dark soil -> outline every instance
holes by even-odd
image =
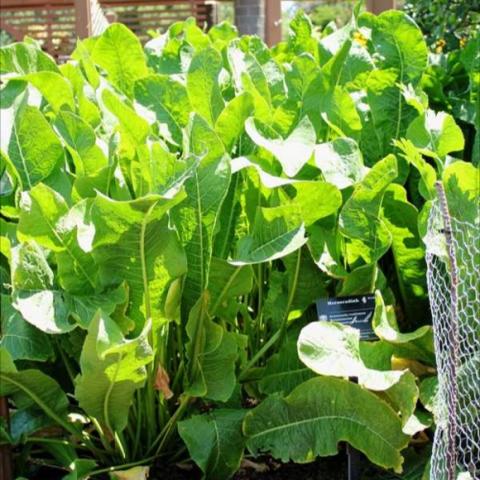
[[[345,480],[348,478],[347,469],[347,459],[346,454],[342,453],[334,457],[320,458],[314,462],[306,464],[297,464],[291,463],[283,464],[274,460],[270,457],[263,457],[243,462],[241,468],[233,478],[233,480]],[[200,471],[194,466],[189,464],[180,465],[159,466],[151,472],[150,480],[200,480],[202,476]]]
[[[347,463],[347,454],[342,448],[337,456],[320,458],[313,462],[305,464],[288,463],[284,464],[275,460],[268,456],[243,461],[240,470],[234,475],[233,480],[348,480]],[[149,480],[200,480],[202,476],[201,471],[191,462],[180,464],[157,464],[151,471]],[[32,480],[60,480],[66,472],[40,467],[26,477]],[[370,470],[371,466],[362,455],[360,463],[361,478],[372,480],[376,475]],[[107,480],[107,475],[101,478]]]

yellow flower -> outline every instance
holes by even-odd
[[[367,38],[359,31],[357,31],[353,33],[353,36],[354,40],[362,46],[366,46],[367,42]]]
[[[462,37],[459,42],[460,48],[464,48],[467,42],[467,38],[466,37]]]
[[[437,41],[436,44],[435,52],[437,53],[441,53],[443,50],[446,44],[446,41],[443,39],[441,39]]]

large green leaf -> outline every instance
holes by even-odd
[[[136,149],[145,143],[150,129],[147,121],[126,104],[115,94],[108,90],[104,90],[102,94],[102,99],[109,111],[117,118],[119,123],[118,128],[120,133],[121,141],[120,146],[121,150],[121,154],[131,157],[135,156]]]
[[[263,452],[270,452],[274,457],[284,461],[306,462],[314,460],[317,455],[325,456],[337,454],[338,442],[346,441],[362,452],[375,464],[401,472],[403,459],[400,452],[408,444],[408,437],[402,433],[402,424],[392,408],[374,394],[353,383],[339,379],[319,377],[309,380],[300,385],[288,397],[272,396],[246,415],[244,422],[244,433],[247,438],[247,447],[254,455]]]
[[[425,40],[421,31],[415,22],[403,12],[398,10],[390,10],[376,16],[370,13],[364,13],[358,18],[359,26],[365,26],[372,29],[371,39],[376,57],[376,65],[382,69],[395,68],[399,74],[399,81],[404,84],[412,83],[414,85],[419,81],[427,65],[428,52]]]
[[[397,165],[395,157],[390,155],[376,164],[356,187],[352,195],[345,203],[339,218],[339,230],[344,236],[350,239],[350,256],[353,261],[360,256],[368,263],[373,263],[386,253],[391,243],[391,235],[385,224],[380,217],[380,210],[384,194],[388,186],[397,177]]]
[[[260,147],[264,148],[273,154],[279,161],[285,174],[290,177],[294,177],[308,161],[312,155],[315,143],[315,131],[307,115],[300,121],[292,132],[284,139],[280,137],[267,137],[265,133],[261,131],[257,127],[253,118],[248,119],[245,125],[246,130],[251,139]]]
[[[231,151],[236,142],[245,129],[245,121],[253,114],[253,102],[251,94],[244,92],[234,98],[227,104],[218,117],[215,124],[215,130],[223,142],[227,151]]]
[[[129,97],[133,96],[134,81],[148,74],[145,55],[139,40],[124,24],[111,24],[96,41],[92,54],[92,60],[104,70],[106,71],[108,80]]]
[[[293,184],[296,194],[293,199],[292,203],[298,207],[303,221],[307,228],[319,220],[329,216],[335,214],[342,204],[342,197],[340,191],[332,184],[324,182],[315,182],[298,182]]]
[[[16,112],[8,148],[9,157],[19,173],[24,189],[30,188],[50,176],[59,167],[64,158],[64,151],[59,140],[43,114],[36,107],[26,106]]]
[[[362,118],[363,127],[360,145],[365,156],[368,164],[372,164],[394,150],[392,140],[396,140],[405,134],[410,123],[417,115],[417,111],[406,103],[398,81],[398,72],[394,69],[374,70],[368,73],[362,80],[366,87],[366,95]]]
[[[221,317],[225,319],[231,319],[235,318],[237,308],[235,300],[242,295],[246,295],[251,291],[253,284],[253,272],[251,266],[233,266],[225,260],[219,258],[213,257],[211,263],[211,267],[209,279],[208,290],[210,294],[210,313],[215,316]]]
[[[214,480],[225,480],[231,477],[238,470],[243,454],[245,443],[242,433],[242,422],[245,415],[245,410],[217,409],[205,415],[195,415],[190,418],[179,423],[178,427],[180,436],[186,444],[192,458],[201,469],[206,478]]]
[[[155,194],[132,201],[119,202],[100,195],[84,204],[83,223],[89,227],[78,231],[79,242],[85,251],[90,251],[98,268],[98,283],[103,288],[116,286],[123,282],[129,285],[129,302],[127,314],[137,322],[137,330],[143,326],[145,320],[151,319],[155,330],[159,323],[166,320],[164,306],[169,287],[173,280],[181,276],[186,272],[185,255],[179,243],[176,231],[169,224],[169,220],[165,215],[166,211],[180,202],[184,197],[183,191],[172,199],[165,199]]]
[[[187,255],[188,272],[186,278],[184,299],[187,311],[193,306],[200,296],[204,289],[208,287],[208,277],[213,246],[213,237],[222,203],[228,191],[231,175],[228,157],[225,153],[223,144],[215,133],[202,118],[195,114],[191,118],[188,130],[188,153],[201,159],[197,168],[193,171],[192,176],[185,182],[186,200],[174,211],[174,219]]]
[[[76,240],[74,230],[67,220],[68,207],[62,196],[49,187],[43,184],[38,184],[22,197],[22,208],[17,233],[18,238],[22,241],[33,240],[43,247],[56,252],[60,278],[67,289],[70,287],[74,290],[81,289],[84,293],[95,290],[95,283],[96,268],[90,255],[85,254],[79,247]]]
[[[452,116],[444,112],[437,113],[432,110],[427,110],[423,115],[417,118],[410,124],[406,133],[408,139],[425,155],[437,157],[444,161],[446,155],[452,152],[461,151],[464,147],[464,140],[462,132]]]
[[[182,144],[182,129],[187,126],[190,112],[191,106],[187,91],[184,85],[178,81],[166,75],[152,75],[139,80],[135,84],[135,99],[142,105],[153,112],[159,125],[160,134],[168,140],[180,145]]]
[[[19,411],[31,408],[36,408],[40,409],[57,424],[65,427],[71,431],[75,431],[74,427],[67,423],[67,415],[68,401],[65,394],[57,382],[53,379],[39,370],[31,369],[27,369],[20,371],[17,370],[10,355],[4,348],[0,348],[0,396],[9,396]]]
[[[407,312],[409,319],[413,320],[418,317],[419,313],[428,310],[427,298],[425,250],[418,232],[418,211],[407,199],[407,192],[402,186],[392,183],[385,193],[383,204],[383,217],[392,237],[392,249],[396,272],[405,311]]]
[[[23,360],[44,361],[53,358],[53,350],[50,340],[47,335],[30,324],[21,316],[17,310],[12,307],[10,297],[6,295],[1,295],[1,322],[2,336],[0,342],[0,347],[8,351],[13,360]]]
[[[267,261],[283,257],[296,250],[306,243],[307,239],[305,235],[305,227],[301,219],[299,207],[295,204],[288,204],[277,207],[267,208],[257,208],[257,211],[253,228],[251,235],[241,238],[237,245],[237,250],[232,263],[237,265],[261,263]]]
[[[146,377],[146,365],[152,361],[152,352],[147,339],[151,325],[149,321],[138,337],[126,340],[117,324],[99,310],[95,319],[91,322],[80,359],[81,374],[76,378],[75,395],[80,405],[87,413],[109,429],[111,433],[120,432],[126,427],[129,413],[135,391],[144,385]]]
[[[357,144],[353,139],[347,138],[337,138],[331,142],[320,144],[315,147],[315,164],[321,171],[326,181],[341,189],[354,185],[363,179],[364,169],[362,156]]]
[[[480,202],[480,167],[475,166],[470,163],[462,161],[458,161],[446,167],[442,179],[444,186],[450,214],[453,218],[471,223],[468,229],[473,233],[480,220],[480,211],[478,206]]]
[[[91,126],[80,117],[70,112],[61,112],[57,117],[55,123],[55,127],[65,142],[74,162],[77,175],[90,175],[97,172],[107,166],[107,159],[101,148],[97,145],[95,132]]]
[[[315,376],[314,372],[303,364],[298,357],[296,341],[297,336],[295,331],[295,335],[289,334],[287,339],[277,353],[268,359],[260,381],[259,382],[259,388],[262,393],[267,394],[280,393],[284,395],[289,394],[292,390],[305,381]]]
[[[52,334],[64,333],[75,328],[75,324],[69,316],[70,308],[62,292],[54,283],[54,273],[48,264],[44,253],[36,244],[23,243],[12,249],[12,284],[13,290],[12,295],[13,305],[21,314],[25,320],[37,328],[44,332]]]
[[[397,357],[417,359],[431,365],[435,365],[435,357],[433,331],[431,325],[425,325],[412,332],[406,333],[401,333],[398,326],[393,306],[385,306],[383,299],[380,293],[376,291],[376,305],[374,315],[372,321],[372,325],[377,336],[395,346],[395,354]]]
[[[31,42],[15,43],[0,47],[0,73],[11,73],[26,74],[39,71],[47,71],[58,72],[59,70],[53,59],[41,49],[39,43]]]
[[[272,109],[270,91],[267,79],[261,66],[253,54],[249,52],[244,52],[240,47],[240,42],[234,39],[229,45],[227,49],[227,57],[230,68],[232,72],[232,79],[237,93],[248,92],[252,97],[254,106],[255,118],[265,122],[269,122]]]
[[[26,75],[24,78],[40,91],[42,95],[50,105],[53,111],[57,113],[59,111],[63,108],[73,111],[75,108],[75,103],[71,86],[67,80],[62,76],[52,71],[41,71]]]
[[[215,49],[210,47],[202,50],[193,56],[186,78],[188,95],[194,111],[199,114],[213,127],[217,119],[224,107],[224,102],[219,84],[219,76],[223,64],[221,55]]]
[[[317,321],[309,324],[300,331],[298,342],[298,354],[302,362],[318,374],[340,377],[358,377],[358,383],[366,388],[376,391],[383,391],[388,389],[399,382],[404,372],[400,371],[382,371],[368,368],[361,357],[360,346],[360,333],[357,329],[334,322]]]
[[[206,397],[212,400],[226,402],[231,396],[235,387],[236,380],[235,373],[235,364],[238,354],[238,346],[236,334],[227,331],[210,319],[208,312],[208,294],[204,293],[190,311],[186,329],[189,340],[186,346],[189,363],[186,389],[186,393],[192,396]]]

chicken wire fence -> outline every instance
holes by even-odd
[[[438,199],[433,204],[429,218],[427,238],[427,279],[434,331],[438,373],[438,388],[435,401],[435,417],[436,427],[430,473],[431,480],[480,479],[480,229],[477,225],[451,217],[443,188],[440,182],[437,186]]]

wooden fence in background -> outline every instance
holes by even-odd
[[[163,32],[171,23],[191,17],[195,17],[199,25],[212,25],[212,6],[204,0],[98,0],[57,0],[1,0],[0,14],[0,28],[6,32],[15,40],[21,40],[27,35],[39,41],[46,51],[60,60],[72,52],[77,37],[85,37],[101,29],[105,20],[124,23],[144,41],[149,38],[148,31],[159,29]]]

